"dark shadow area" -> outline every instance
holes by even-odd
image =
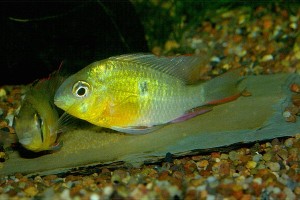
[[[1,29],[0,36],[0,58],[1,72],[0,85],[15,84],[26,84],[38,79],[45,77],[58,68],[61,62],[63,62],[63,68],[66,73],[74,73],[88,64],[94,61],[118,54],[136,52],[143,52],[148,51],[144,30],[137,16],[134,8],[128,0],[110,1],[99,0],[87,1],[47,1],[6,1],[0,3],[0,25]]]

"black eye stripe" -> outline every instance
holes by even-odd
[[[41,138],[42,142],[44,142],[44,136],[43,133],[44,135],[42,127],[43,123],[43,121],[38,113],[35,113],[35,117],[37,125],[38,130],[40,130]]]

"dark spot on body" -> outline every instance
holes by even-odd
[[[148,91],[148,86],[147,82],[144,81],[139,83],[139,87],[140,93],[142,96],[147,95]]]

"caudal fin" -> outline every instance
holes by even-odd
[[[242,89],[238,87],[240,82],[245,78],[241,76],[241,69],[238,69],[231,71],[212,79],[209,81],[203,84],[203,87],[206,105],[211,105],[220,104],[235,100],[236,99],[240,96],[243,90],[244,89]]]

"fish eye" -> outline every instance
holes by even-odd
[[[82,98],[87,96],[89,92],[90,86],[87,82],[81,81],[79,81],[75,83],[73,87],[73,91],[72,91],[75,96]]]

